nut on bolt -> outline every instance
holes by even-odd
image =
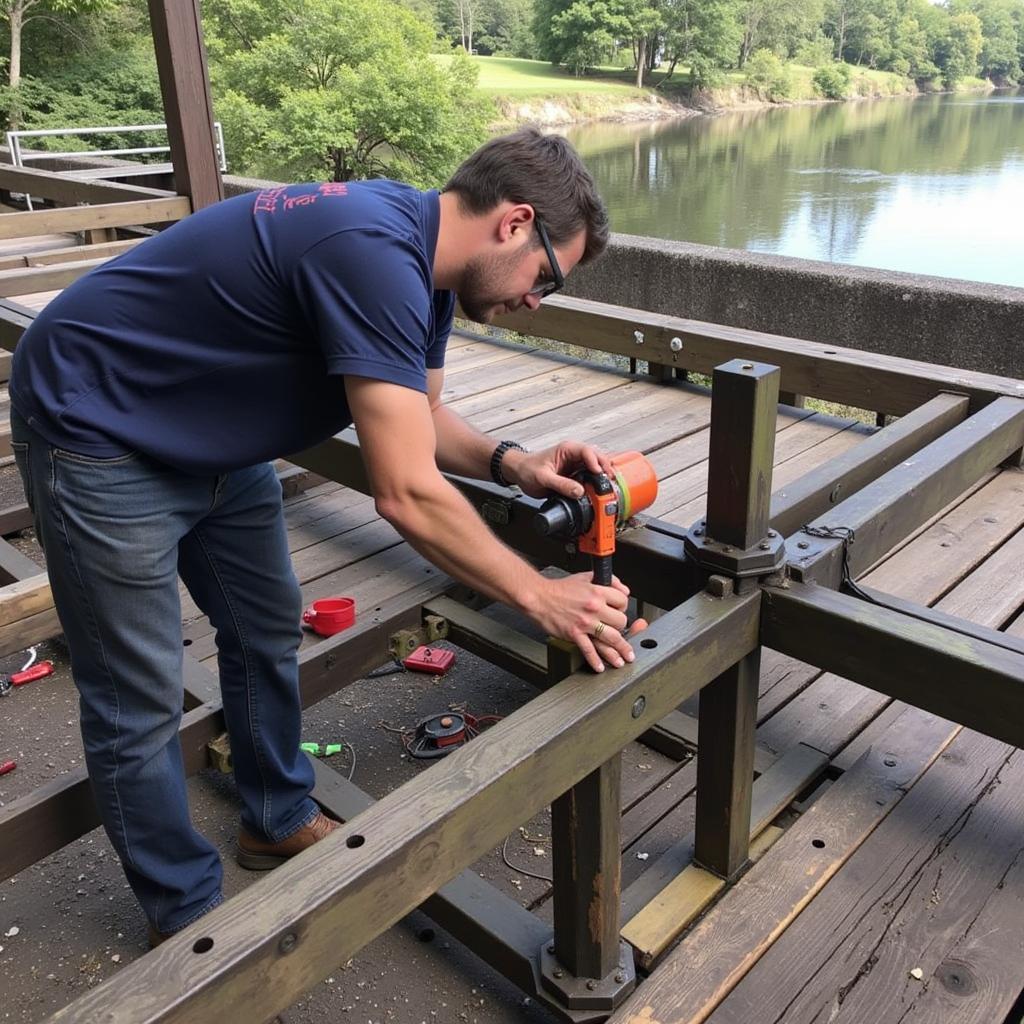
[[[670,341],[670,350],[676,354],[683,349],[683,343],[681,337],[673,337]]]

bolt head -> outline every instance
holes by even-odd
[[[760,549],[765,551],[770,550],[771,544],[767,541],[762,541],[759,545]]]
[[[632,706],[631,713],[634,719],[639,718],[643,712],[646,706],[646,701],[645,697],[641,695],[634,702]]]
[[[286,954],[290,952],[294,949],[298,939],[294,933],[288,933],[282,937],[279,943],[279,950],[282,954]]]
[[[556,968],[553,972],[553,976],[557,979],[561,979],[564,975],[564,971],[560,968]]]
[[[595,979],[591,979],[586,982],[586,988],[591,991],[595,990],[597,987],[597,983]]]
[[[809,542],[805,541],[798,541],[797,547],[801,549],[806,549],[810,547]]]
[[[616,983],[622,984],[626,981],[627,977],[624,971],[619,971],[614,976]]]
[[[670,342],[670,348],[672,352],[678,352],[682,350],[683,344],[682,339],[678,337],[673,337]]]
[[[704,532],[703,528],[698,527],[693,530],[695,536],[703,536]]]
[[[553,942],[548,944],[547,949],[548,954],[555,954],[555,945]]]

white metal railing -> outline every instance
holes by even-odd
[[[21,146],[21,139],[37,137],[76,136],[95,134],[152,131],[166,131],[166,124],[110,126],[56,129],[16,130],[6,132],[7,144],[15,166],[24,166],[24,159],[82,156],[111,156],[170,152],[170,145],[97,150],[60,152],[46,151],[24,153]],[[221,172],[226,174],[227,168],[223,133],[220,122],[214,122],[215,143]]]

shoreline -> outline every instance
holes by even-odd
[[[878,91],[836,99],[821,97],[790,99],[776,101],[761,99],[745,86],[725,87],[701,94],[687,101],[667,98],[649,90],[641,97],[612,100],[576,94],[519,100],[509,97],[494,97],[500,116],[491,126],[496,130],[504,130],[529,123],[555,129],[581,124],[601,122],[624,123],[674,120],[702,116],[717,116],[737,111],[749,111],[800,106],[871,101],[883,99],[915,99],[930,95],[983,94],[999,91],[999,87],[986,82],[983,86],[950,90],[915,90],[896,93]]]

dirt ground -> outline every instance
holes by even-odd
[[[0,1017],[1,1024],[35,1024],[146,953],[146,925],[105,834],[99,828],[0,885],[0,975],[4,978]],[[547,1022],[555,1020],[418,911],[402,921],[336,970],[284,1013],[286,1024],[386,1024]],[[303,740],[351,744],[356,756],[353,781],[378,798],[431,764],[408,758],[397,736],[383,726],[408,727],[426,715],[463,703],[473,714],[509,714],[532,697],[533,691],[517,679],[460,650],[455,667],[443,678],[398,671],[356,683],[305,712]],[[0,808],[82,765],[82,751],[77,722],[77,703],[62,642],[52,641],[38,647],[37,656],[55,661],[56,674],[12,691],[0,703],[0,760],[15,759],[18,769],[0,778]],[[232,855],[238,824],[238,804],[231,777],[209,770],[189,781],[194,822],[220,849],[225,869],[225,893],[230,897],[264,877],[237,867]],[[528,907],[539,901],[538,915],[550,914],[546,883],[506,866],[498,849],[475,866],[481,875]],[[513,865],[538,875],[551,874],[550,830],[546,814],[511,835],[506,854]],[[652,772],[662,760],[646,748],[627,749],[623,771],[634,774]],[[33,558],[41,557],[29,530],[14,542]],[[0,660],[0,672],[17,671],[26,658],[20,653]],[[347,774],[352,762],[347,750],[327,762]],[[1,471],[0,495],[9,484],[8,471]]]

